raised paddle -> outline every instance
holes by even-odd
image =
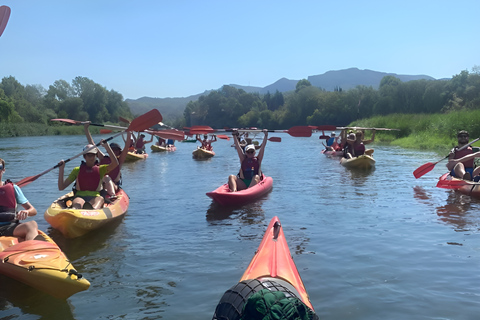
[[[421,177],[432,170],[435,166],[437,164],[443,160],[449,158],[450,154],[438,161],[433,163],[430,162],[423,165],[416,169],[413,173],[413,174],[417,179]],[[460,151],[466,148],[477,141],[480,140],[480,138],[478,138],[474,140],[465,145],[458,149],[456,151]]]
[[[294,126],[287,130],[266,130],[269,132],[273,132],[277,133],[284,132],[289,134],[294,137],[311,137],[312,133],[312,128],[308,126]],[[231,131],[236,130],[239,132],[255,132],[260,133],[264,130],[258,129],[229,129],[225,131]]]
[[[130,131],[141,131],[154,125],[160,121],[162,117],[160,113],[157,109],[154,109],[134,119],[130,124],[127,130]],[[16,183],[20,187],[25,186],[36,180],[40,177],[54,169],[59,167],[59,163],[53,167],[39,174],[25,178]],[[72,157],[64,161],[66,163],[84,154],[94,148],[100,146],[101,142],[100,142],[95,145]],[[104,140],[105,141],[109,141],[123,133],[123,131],[111,137]]]
[[[0,6],[0,36],[2,35],[6,27],[11,11],[10,7],[6,6]]]

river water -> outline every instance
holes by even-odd
[[[220,140],[213,144],[216,156],[206,161],[194,161],[191,156],[195,143],[177,143],[177,151],[169,153],[151,153],[147,160],[123,165],[124,189],[130,197],[130,209],[122,220],[78,239],[65,239],[44,220],[43,213],[50,204],[65,192],[57,189],[57,170],[52,171],[22,189],[39,213],[35,218],[40,228],[52,236],[76,267],[92,284],[89,290],[74,295],[66,301],[58,300],[0,275],[0,319],[210,319],[222,294],[239,280],[259,244],[268,223],[274,215],[280,218],[292,254],[317,313],[321,319],[478,319],[480,312],[480,201],[454,192],[435,187],[438,177],[446,171],[444,163],[438,164],[433,171],[416,180],[411,172],[424,163],[441,159],[442,155],[375,144],[376,169],[369,171],[350,171],[339,165],[338,160],[321,155],[322,145],[317,134],[309,138],[295,138],[279,133],[281,143],[268,142],[262,169],[274,180],[273,191],[263,199],[240,208],[223,208],[213,204],[205,194],[226,181],[228,174],[237,172],[239,165],[236,153],[230,141]],[[80,152],[87,140],[81,136],[0,138],[0,157],[7,161],[5,177],[15,181],[39,173]],[[76,159],[68,163],[66,172],[80,161]]]

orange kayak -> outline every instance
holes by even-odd
[[[279,218],[275,216],[271,220],[263,238],[253,258],[240,280],[240,281],[252,279],[273,278],[283,280],[287,282],[295,288],[299,295],[298,297],[310,308],[314,310],[302,280],[299,274],[290,252]]]
[[[90,285],[89,281],[82,277],[75,269],[65,255],[51,238],[41,231],[39,231],[39,236],[34,240],[18,242],[18,238],[5,236],[0,237],[0,273],[58,298],[65,299],[78,292],[88,289]]]
[[[315,313],[304,285],[289,250],[279,219],[275,215],[270,222],[263,238],[252,260],[238,283],[228,290],[224,294],[217,306],[212,320],[228,319],[233,320],[241,319],[250,299],[255,297],[256,293],[268,289],[271,293],[280,291],[284,293],[286,297],[297,297],[308,309],[312,319],[319,319]]]

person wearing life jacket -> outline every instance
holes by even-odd
[[[238,175],[229,175],[228,182],[229,188],[231,192],[235,192],[249,188],[255,185],[261,181],[262,174],[261,167],[261,163],[263,159],[266,144],[268,140],[268,130],[264,129],[263,131],[265,135],[264,139],[259,150],[258,156],[255,156],[256,149],[254,144],[250,144],[245,147],[245,153],[242,149],[239,142],[239,134],[237,130],[234,130],[232,134],[237,152],[240,161],[241,167]]]
[[[145,140],[145,135],[139,133],[139,135],[136,140],[135,143],[136,154],[144,154],[145,152],[145,144],[150,143],[153,141],[153,135],[152,135],[150,140],[146,141]]]
[[[326,138],[326,143],[325,150],[328,151],[337,151],[341,150],[341,148],[338,142],[338,138],[340,137],[336,137],[336,133],[334,132],[332,132],[330,137],[327,140]]]
[[[363,140],[364,135],[362,131],[358,131],[354,133],[350,133],[346,141],[347,143],[345,148],[346,152],[343,153],[346,158],[351,158],[360,156],[364,154],[369,154],[373,153],[373,149],[368,149],[368,153],[364,145],[374,141],[376,129],[373,129],[372,138],[369,140]]]
[[[480,157],[480,152],[474,153],[472,148],[469,146],[461,150],[458,150],[463,147],[469,143],[469,134],[466,130],[462,130],[457,133],[457,137],[458,145],[454,148],[451,151],[448,158],[447,168],[452,176],[466,180],[472,180],[472,178],[480,174],[480,167],[475,168],[474,158]]]
[[[212,135],[212,137],[209,141],[207,134],[204,134],[204,138],[203,141],[200,137],[200,135],[196,135],[196,139],[202,143],[201,148],[206,149],[204,150],[212,151],[213,149],[211,145],[211,143],[215,142],[217,141],[216,136],[217,135]]]
[[[22,223],[18,221],[23,220],[30,216],[35,216],[37,212],[36,208],[32,205],[24,195],[21,189],[9,180],[5,181],[1,180],[5,171],[5,161],[0,158],[0,236],[12,236],[19,237],[19,241],[33,240],[38,234],[38,226],[35,220]],[[17,212],[17,204],[20,204],[24,209]]]
[[[159,136],[157,136],[158,141],[157,141],[156,145],[160,146],[161,147],[165,147],[167,146],[166,141],[166,140]]]
[[[103,181],[103,186],[107,193],[106,197],[112,200],[115,198],[115,194],[119,189],[121,185],[121,173],[120,171],[128,153],[130,144],[131,146],[131,132],[127,132],[127,139],[124,138],[125,145],[123,151],[119,144],[114,142],[110,143],[110,147],[115,155],[118,161],[119,165],[108,174],[104,176]],[[106,155],[97,148],[97,157],[100,161],[99,165],[106,164],[111,164],[111,158],[107,155]],[[87,140],[90,144],[94,145],[95,143],[88,129],[90,123],[89,121],[84,123],[84,129]]]
[[[106,141],[102,139],[101,144],[107,151],[112,160],[110,164],[99,165],[96,159],[97,153],[98,151],[94,145],[90,144],[84,147],[84,160],[80,166],[74,168],[66,179],[64,179],[65,160],[61,160],[58,165],[59,167],[58,186],[59,190],[63,190],[73,182],[76,181],[75,191],[75,197],[72,202],[72,207],[75,209],[79,209],[83,208],[90,209],[90,208],[97,209],[102,208],[104,203],[104,199],[100,194],[100,192],[103,188],[102,180],[105,175],[113,171],[118,165],[118,160],[110,147]]]

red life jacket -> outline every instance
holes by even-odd
[[[241,170],[243,173],[243,178],[246,179],[253,179],[254,176],[259,174],[260,165],[259,164],[258,159],[259,158],[256,157],[252,158],[245,158],[242,162],[241,166]]]
[[[120,170],[120,166],[118,165],[115,169],[109,172],[108,174],[111,178],[113,181],[117,181],[117,178],[119,178]],[[111,158],[108,156],[104,156],[104,157],[100,162],[101,165],[106,164],[110,164],[111,162]]]
[[[363,143],[359,143],[361,144],[354,145],[354,150],[355,156],[359,156],[364,154],[365,152],[365,145]]]
[[[16,201],[14,188],[13,183],[7,181],[4,185],[0,187],[0,225],[7,224],[15,219],[15,212],[17,204]]]
[[[469,155],[473,153],[473,150],[470,146],[460,151],[455,151],[454,159],[459,159],[465,156]],[[466,161],[462,162],[466,168],[473,168],[474,166],[474,159],[473,159]]]
[[[15,192],[14,188],[13,183],[9,182],[5,182],[5,184],[4,185],[0,187],[0,205],[4,210],[5,211],[11,211],[15,212],[17,205],[15,196]]]
[[[145,144],[143,139],[141,138],[137,140],[136,143],[135,148],[138,149],[143,149]]]
[[[102,189],[100,173],[99,172],[99,165],[94,165],[93,167],[89,167],[83,162],[82,162],[76,181],[76,189],[83,191],[99,191]]]

